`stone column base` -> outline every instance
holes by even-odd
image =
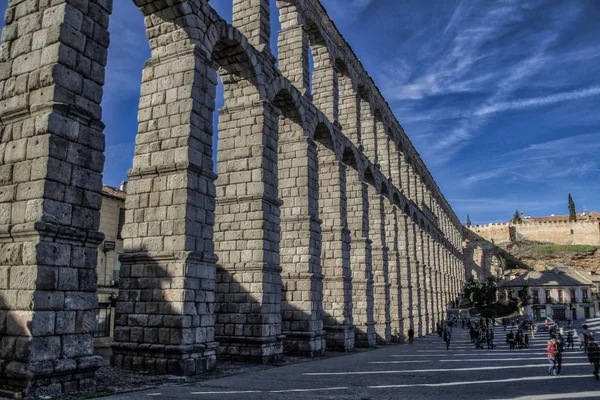
[[[320,331],[312,331],[308,332],[300,331],[284,331],[285,338],[284,347],[284,353],[298,355],[305,357],[320,357],[324,355],[326,347],[325,336],[325,330]]]
[[[350,352],[354,350],[355,344],[355,336],[354,325],[327,325],[323,327],[325,331],[326,348],[329,350]]]
[[[0,389],[0,396],[13,398],[26,397],[59,396],[58,395],[80,392],[89,392],[95,390],[95,373],[102,363],[102,358],[98,356],[88,356],[70,359],[49,360],[32,363],[24,363],[16,361],[10,361],[0,360],[0,387],[5,387],[11,389]]]
[[[372,347],[376,346],[376,341],[375,322],[367,323],[362,326],[362,330],[355,330],[355,347]]]
[[[217,350],[218,359],[222,360],[260,364],[267,364],[281,361],[283,358],[283,348],[284,334],[278,336],[268,337],[234,336],[217,336],[216,339],[219,343]]]
[[[216,362],[216,343],[177,346],[173,345],[149,344],[119,342],[113,344],[112,348],[113,352],[111,359],[111,366],[127,370],[144,371],[153,374],[166,374],[184,376],[189,376],[203,373],[214,369]]]

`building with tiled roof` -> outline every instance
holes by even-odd
[[[536,321],[540,321],[547,317],[551,317],[560,320],[596,317],[599,307],[596,286],[592,278],[584,273],[561,266],[558,266],[550,270],[544,271],[529,271],[503,284],[508,296],[514,299],[519,298],[518,293],[526,287],[529,292],[529,300],[524,309],[524,314]]]

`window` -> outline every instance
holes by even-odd
[[[118,239],[122,239],[121,234],[121,232],[125,222],[125,209],[123,208],[119,208],[118,225],[117,237]]]
[[[588,289],[582,289],[582,301],[584,302],[588,302],[589,300],[588,293]]]
[[[560,303],[564,303],[564,293],[563,289],[558,289],[558,302]]]
[[[111,311],[110,304],[99,304],[99,308],[97,310],[96,323],[96,327],[93,333],[93,337],[106,337],[110,336]]]
[[[532,294],[533,304],[539,304],[539,290],[532,290]]]
[[[570,289],[570,298],[572,303],[576,303],[577,302],[576,298],[576,294],[575,289]]]
[[[551,304],[551,295],[550,290],[545,290],[546,304]]]
[[[113,280],[115,283],[119,282],[119,277],[121,266],[120,260],[119,258],[120,254],[118,252],[116,255],[115,268],[113,272]]]

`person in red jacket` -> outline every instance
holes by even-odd
[[[557,342],[555,338],[553,338],[548,342],[547,349],[547,358],[550,365],[548,369],[547,374],[557,375],[556,374],[556,360],[557,346]]]

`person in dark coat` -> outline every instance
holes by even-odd
[[[600,348],[595,341],[592,335],[588,340],[587,350],[588,358],[591,364],[594,365],[594,371],[593,373],[597,381],[600,379],[599,375],[600,361]]]
[[[414,329],[412,328],[411,327],[408,331],[409,344],[413,344],[414,338]]]
[[[562,353],[565,351],[564,342],[560,334],[557,338],[557,342],[556,347],[557,351],[555,356],[556,362],[556,374],[558,375],[562,375],[561,373],[562,361]]]
[[[446,343],[446,347],[448,351],[449,349],[451,338],[451,332],[447,329],[445,329],[443,338]]]

